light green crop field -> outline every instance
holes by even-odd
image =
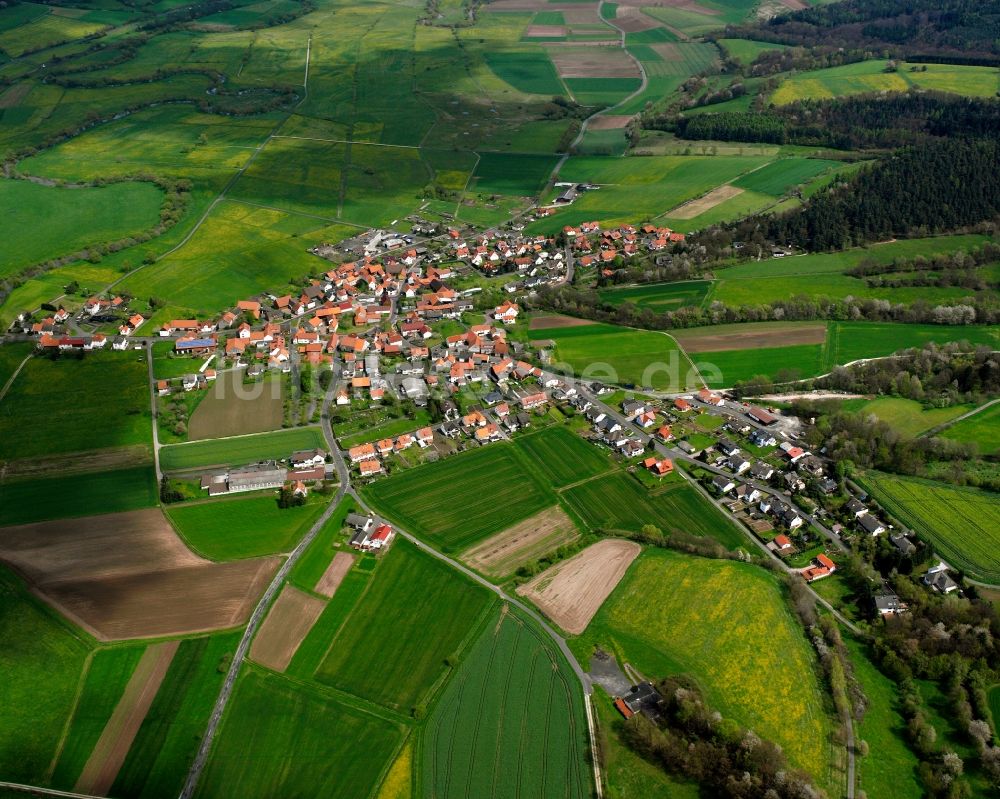
[[[694,280],[673,283],[644,285],[632,287],[603,289],[598,292],[602,302],[619,305],[629,301],[642,308],[649,308],[660,313],[688,306],[700,306],[712,284],[710,280]]]
[[[547,155],[482,152],[473,177],[473,185],[476,191],[521,196],[530,196],[536,194],[544,186],[558,159],[553,156]]]
[[[430,690],[449,668],[445,660],[455,660],[493,602],[492,594],[405,540],[398,540],[376,571],[370,587],[329,646],[326,656],[316,674],[316,680],[405,713],[426,701]]]
[[[779,49],[786,49],[785,45],[742,39],[719,39],[718,43],[729,57],[733,58],[745,64],[750,64],[763,52]]]
[[[422,789],[425,795],[445,798],[492,795],[509,799],[528,796],[543,798],[582,799],[591,795],[592,777],[585,754],[588,750],[587,727],[579,681],[553,643],[515,610],[494,615],[443,693],[428,722],[423,735]]]
[[[62,42],[81,38],[99,31],[104,26],[49,13],[20,26],[4,31],[0,36],[0,49],[10,56],[15,58],[25,53]]]
[[[182,641],[109,793],[113,796],[124,796],[151,799],[177,795],[181,789],[204,732],[231,658],[239,641],[240,632],[236,631]]]
[[[813,99],[825,99],[861,93],[890,91],[905,92],[912,87],[942,91],[971,96],[994,97],[1000,85],[1000,75],[995,68],[972,66],[927,64],[919,67],[928,71],[911,71],[912,64],[902,62],[896,72],[886,72],[886,60],[870,60],[831,68],[799,73],[785,80],[769,98],[776,105],[783,105],[800,100]]]
[[[13,375],[25,358],[35,350],[32,342],[22,342],[0,345],[0,389],[2,389]]]
[[[55,188],[20,180],[0,180],[0,240],[6,242],[0,253],[0,278],[11,275],[28,266],[79,251],[89,246],[120,239],[152,227],[158,222],[160,204],[164,193],[150,183],[121,183],[99,188]]]
[[[326,506],[325,497],[311,494],[305,505],[283,509],[278,507],[276,497],[269,491],[269,495],[205,501],[166,507],[166,514],[190,548],[208,559],[220,561],[254,557],[268,554],[290,552],[305,534]]]
[[[953,440],[976,444],[980,453],[986,455],[1000,453],[1000,403],[983,411],[944,430],[940,435]]]
[[[690,36],[695,36],[723,28],[727,24],[736,24],[744,21],[757,5],[751,0],[699,0],[699,3],[683,7],[668,6],[664,7],[644,8],[643,12]]]
[[[541,47],[522,51],[486,52],[485,59],[490,68],[500,79],[505,81],[518,90],[527,94],[539,94],[551,97],[565,93],[555,68],[545,51]]]
[[[732,185],[748,191],[761,193],[779,197],[794,187],[805,184],[823,173],[841,166],[840,162],[820,159],[790,157],[780,159],[735,180]]]
[[[554,499],[549,489],[529,474],[513,446],[503,442],[450,457],[440,462],[423,465],[380,480],[362,489],[363,495],[373,506],[406,529],[445,551],[458,551],[491,534],[507,528],[552,504]]]
[[[52,777],[52,784],[66,790],[72,790],[121,697],[128,682],[145,649],[145,644],[99,649],[95,651],[85,676],[81,692],[74,711],[71,725]]]
[[[730,387],[736,383],[760,376],[764,376],[782,381],[803,379],[823,373],[823,346],[806,344],[781,347],[692,353],[690,357],[698,368],[702,377],[709,386],[717,388]]]
[[[712,537],[731,550],[745,544],[745,540],[735,525],[720,512],[693,487],[685,483],[675,483],[648,491],[629,475],[620,472],[585,482],[567,489],[562,496],[592,529],[623,530],[637,532],[646,524],[654,524],[666,532],[677,531],[693,535]]]
[[[1000,501],[994,494],[976,489],[955,487],[931,481],[869,471],[862,479],[869,492],[887,511],[930,543],[949,563],[984,581],[1000,584]]]
[[[404,736],[401,725],[357,709],[345,702],[272,673],[249,667],[239,680],[196,796],[204,798],[242,796],[246,799],[311,795],[347,799],[371,794]]]
[[[294,450],[325,449],[326,445],[321,429],[317,427],[306,427],[228,438],[203,440],[167,446],[160,451],[161,468],[166,471],[178,471],[215,466],[243,465],[262,460],[287,458]]]
[[[175,355],[175,346],[173,341],[161,341],[153,344],[153,374],[156,379],[172,379],[181,377],[198,371],[207,358],[200,356],[195,357],[184,355]]]
[[[89,641],[28,592],[23,582],[5,568],[0,568],[0,638],[5,643],[0,649],[0,671],[3,675],[3,701],[0,705],[0,770],[5,780],[36,785],[44,783],[65,726],[72,713],[75,696],[90,645]]]
[[[158,500],[158,490],[152,465],[133,468],[45,478],[32,477],[0,482],[0,526],[29,523],[46,520],[130,511],[155,506]]]
[[[515,445],[524,452],[525,456],[546,475],[555,487],[563,487],[609,470],[612,466],[610,460],[595,447],[567,428],[559,426],[546,428],[536,433],[531,433],[516,439]]]
[[[614,383],[647,386],[666,391],[680,391],[697,384],[697,374],[671,337],[663,333],[596,323],[569,327],[531,330],[532,338],[539,340],[552,340],[556,342],[555,357],[557,364],[567,367],[577,376]]]
[[[32,358],[17,377],[0,407],[0,461],[136,444],[147,444],[151,438],[151,430],[147,373],[144,357],[133,353],[91,352],[81,360],[71,357],[53,361],[46,358]]]
[[[1000,331],[994,326],[972,325],[962,326],[855,322],[834,322],[829,325],[826,359],[826,366],[830,369],[833,365],[847,363],[863,358],[880,357],[911,348],[919,348],[931,343],[943,344],[949,342],[965,341],[971,344],[982,344],[1000,348]]]
[[[832,725],[814,657],[804,632],[787,606],[782,588],[773,576],[756,567],[730,561],[708,560],[661,550],[649,550],[639,557],[581,637],[573,642],[574,652],[589,658],[594,646],[601,645],[651,678],[686,672],[698,681],[713,708],[782,746],[791,764],[815,775],[822,785],[830,783]],[[709,625],[713,634],[704,634]]]
[[[880,397],[873,400],[849,405],[849,409],[866,414],[871,414],[888,423],[906,435],[915,436],[972,410],[971,406],[964,405],[941,408],[929,408],[916,401],[895,397]]]

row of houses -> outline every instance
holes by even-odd
[[[356,467],[362,477],[372,477],[385,473],[384,461],[390,454],[403,452],[415,445],[422,449],[431,446],[434,442],[434,433],[432,427],[424,427],[411,434],[407,433],[396,437],[389,437],[373,442],[367,442],[349,448],[347,454],[349,462]]]

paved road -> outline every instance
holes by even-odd
[[[67,797],[71,799],[103,799],[103,797],[99,797],[88,794],[39,787],[4,781],[0,781],[0,789],[22,792],[32,795],[42,795],[56,797]]]

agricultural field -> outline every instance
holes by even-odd
[[[268,459],[285,459],[294,451],[320,448],[325,450],[326,444],[320,427],[306,427],[228,438],[211,439],[163,447],[160,453],[161,468],[167,472],[188,470],[214,466],[241,465]]]
[[[290,586],[285,586],[266,616],[251,645],[249,655],[256,662],[274,671],[284,672],[298,648],[326,606],[322,599]]]
[[[551,340],[555,342],[555,362],[560,367],[568,367],[576,377],[624,385],[650,386],[657,390],[678,391],[697,385],[697,374],[672,337],[665,333],[595,323],[565,327],[532,329],[532,338],[540,340]]]
[[[750,64],[762,53],[770,50],[785,49],[785,45],[744,39],[719,39],[718,43],[728,56],[744,64]]]
[[[909,348],[919,348],[933,342],[939,344],[955,341],[966,341],[972,344],[982,344],[1000,348],[1000,331],[993,326],[974,325],[960,326],[880,323],[868,322],[831,322],[829,328],[826,361],[826,368],[864,358],[885,356]]]
[[[265,495],[209,500],[177,504],[166,508],[166,515],[185,542],[193,551],[211,560],[224,561],[290,552],[305,534],[326,506],[326,498],[315,494],[309,497],[305,505],[280,509],[273,491]]]
[[[53,361],[46,358],[33,358],[25,365],[0,405],[0,460],[12,460],[136,444],[147,444],[151,437],[151,430],[147,370],[143,357],[132,353],[91,352],[82,359],[66,358]]]
[[[791,345],[785,347],[709,352],[699,352],[691,356],[702,378],[710,387],[719,388],[730,387],[739,382],[763,375],[781,382],[816,376],[823,372],[823,349],[821,345]]]
[[[882,421],[889,423],[897,430],[908,436],[916,436],[959,416],[971,410],[971,406],[952,406],[941,408],[929,408],[916,401],[895,397],[879,397],[869,401],[847,401],[844,407],[852,411],[873,415]]]
[[[207,390],[207,394],[199,403],[188,423],[188,436],[191,440],[225,438],[272,431],[281,427],[283,415],[283,385],[280,379],[273,376],[258,382],[244,384],[242,371],[230,371],[222,374]]]
[[[507,528],[553,503],[552,494],[530,475],[514,447],[502,442],[488,447],[456,455],[437,463],[423,465],[380,480],[362,489],[364,496],[373,506],[406,529],[447,552],[460,550],[491,534]]]
[[[705,280],[692,280],[661,284],[652,284],[630,287],[601,289],[598,293],[602,302],[619,305],[629,302],[641,308],[649,308],[654,311],[660,313],[690,306],[700,307],[713,282]]]
[[[475,545],[460,556],[467,565],[491,577],[505,577],[515,572],[518,568],[578,539],[580,534],[574,523],[559,506],[553,506]]]
[[[862,93],[887,91],[906,92],[911,88],[930,89],[969,96],[994,97],[1000,87],[1000,77],[996,69],[985,67],[936,64],[920,64],[920,71],[911,71],[916,65],[901,62],[897,71],[886,71],[887,60],[870,60],[825,69],[802,72],[785,79],[771,95],[770,101],[776,105],[783,105],[801,100],[839,97]]]
[[[514,444],[522,450],[527,458],[545,474],[556,488],[561,488],[609,470],[613,466],[608,458],[592,445],[586,442],[578,435],[564,426],[548,427],[539,432],[519,437]]]
[[[35,348],[30,342],[23,342],[0,345],[0,392],[17,370],[20,365],[27,356],[33,353]]]
[[[158,221],[163,192],[150,183],[121,183],[99,188],[61,188],[49,187],[22,180],[0,180],[0,237],[5,243],[0,259],[0,278],[15,274],[23,268],[84,249],[88,246],[127,237],[153,227]]]
[[[994,494],[976,489],[956,487],[921,479],[871,472],[862,477],[868,491],[887,511],[930,543],[940,555],[955,567],[978,579],[993,583],[1000,583],[1000,503]]]
[[[536,48],[531,50],[519,51],[486,52],[485,57],[486,62],[495,75],[524,94],[539,94],[548,96],[563,95],[565,91],[553,64],[544,50]]]
[[[828,737],[833,728],[810,645],[786,603],[781,586],[775,578],[759,568],[730,561],[707,560],[662,550],[649,550],[639,558],[573,648],[578,657],[589,659],[594,647],[600,645],[651,678],[686,672],[702,686],[710,703],[728,717],[781,745],[792,764],[813,773],[822,785],[833,783],[829,770],[833,755]],[[703,634],[710,623],[713,635]],[[768,647],[758,645],[766,638]]]
[[[0,481],[0,526],[20,524],[47,520],[135,510],[156,506],[158,499],[158,489],[151,465],[111,471],[90,472],[78,475],[42,478],[36,476]]]
[[[358,709],[342,700],[278,676],[249,667],[239,680],[196,796],[205,798],[238,796],[265,799],[276,796],[317,795],[347,799],[370,795],[403,739],[402,725]]]
[[[446,565],[407,542],[400,539],[377,569],[369,588],[340,631],[333,639],[316,675],[317,681],[405,713],[427,701],[430,691],[461,652],[493,601],[490,593],[459,575]]]
[[[489,794],[507,799],[526,796],[567,799],[582,799],[591,795],[592,775],[585,754],[588,750],[587,729],[579,681],[550,640],[518,612],[505,606],[499,614],[495,613],[440,698],[429,719],[423,735],[420,787],[425,795],[447,798]]]
[[[508,153],[502,152],[483,152],[473,175],[472,187],[476,192],[520,196],[533,196],[543,188],[557,163],[558,159],[553,155]]]
[[[996,404],[971,417],[961,421],[941,432],[940,436],[957,441],[976,444],[980,454],[991,455],[1000,452],[1000,404]]]
[[[651,523],[668,532],[675,530],[692,535],[713,537],[729,549],[735,549],[744,543],[741,533],[733,523],[698,493],[696,489],[685,483],[673,483],[648,492],[637,480],[624,473],[617,473],[585,482],[564,491],[562,497],[575,512],[593,529],[638,531],[643,525]]]
[[[750,0],[699,0],[691,3],[673,3],[659,7],[643,9],[646,14],[689,36],[696,36],[744,21],[753,11],[757,4]]]

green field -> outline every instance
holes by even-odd
[[[532,329],[531,334],[534,339],[556,341],[555,358],[557,367],[566,368],[578,377],[623,385],[649,386],[663,391],[679,391],[697,384],[697,374],[671,337],[663,333],[596,323],[569,327],[545,329]]]
[[[944,64],[925,64],[927,71],[910,72],[911,65],[901,61],[897,72],[886,72],[886,60],[869,60],[836,67],[799,73],[784,80],[770,98],[775,105],[782,105],[806,99],[826,99],[861,93],[892,91],[905,92],[911,88],[930,89],[971,96],[994,97],[1000,87],[1000,78],[995,68]]]
[[[371,794],[404,736],[400,725],[272,673],[249,667],[239,680],[196,796],[201,797],[237,797],[268,799],[278,796],[319,796],[348,799]]]
[[[92,657],[74,713],[71,726],[52,777],[53,785],[69,790],[73,788],[114,710],[118,703],[131,676],[145,649],[145,645],[98,649]]]
[[[401,539],[377,570],[368,591],[332,642],[315,678],[321,682],[405,713],[426,701],[430,690],[447,671],[446,659],[454,660],[492,602],[492,594],[473,584],[446,565]]]
[[[730,387],[736,383],[761,375],[782,380],[795,380],[820,375],[823,371],[823,346],[810,344],[781,347],[693,353],[689,356],[698,368],[701,375],[708,385],[715,388]]]
[[[206,359],[202,357],[174,356],[174,342],[170,341],[153,343],[153,374],[156,379],[172,379],[198,372],[200,368]]]
[[[445,798],[489,795],[511,799],[528,796],[544,798],[579,799],[591,796],[592,776],[586,757],[588,749],[587,729],[579,680],[550,640],[514,610],[493,617],[446,688],[428,722],[423,738],[421,775],[423,795]]]
[[[0,650],[0,672],[3,676],[3,700],[0,704],[0,772],[5,780],[36,785],[44,783],[64,728],[72,713],[78,684],[90,646],[89,641],[28,592],[21,580],[4,568],[0,568],[0,639],[4,642]]]
[[[27,363],[11,387],[0,408],[0,460],[43,456],[150,442],[151,433],[147,371],[143,357],[130,353],[93,352],[82,359],[66,358],[55,361],[44,358],[34,358]]]
[[[179,471],[214,466],[242,465],[269,459],[286,459],[293,451],[319,448],[326,449],[326,444],[321,429],[317,427],[307,427],[222,439],[213,439],[167,446],[160,451],[161,468],[166,471]]]
[[[964,570],[974,577],[989,582],[1000,582],[1000,502],[994,494],[976,489],[955,487],[920,479],[870,472],[862,479],[869,492],[887,511],[930,543],[942,557],[955,567]]]
[[[3,345],[0,345],[0,390],[4,389],[3,388],[25,358],[34,351],[33,345],[29,342],[23,342]]]
[[[269,491],[268,495],[210,500],[166,507],[166,515],[191,549],[209,559],[220,561],[261,556],[267,554],[290,552],[305,534],[327,504],[325,498],[319,495],[310,496],[305,505],[282,509],[278,507],[276,497]]]
[[[378,481],[362,489],[362,493],[372,505],[405,528],[445,551],[459,551],[479,540],[513,525],[554,503],[552,495],[529,475],[513,447],[503,442],[484,448],[452,456],[440,462],[420,466]]]
[[[840,166],[840,162],[820,159],[792,157],[779,159],[753,172],[743,176],[734,181],[732,185],[751,192],[756,192],[778,197],[782,196],[791,189],[806,183],[827,171]]]
[[[695,488],[685,483],[674,483],[648,492],[634,479],[623,472],[600,477],[567,489],[562,496],[591,528],[638,532],[644,524],[653,524],[665,531],[678,531],[698,536],[713,537],[730,550],[745,544],[745,540],[736,526],[697,492]]]
[[[240,632],[229,632],[212,636],[183,640],[176,654],[108,795],[153,799],[175,796],[180,792],[217,698],[229,661],[240,639]]]
[[[527,94],[539,94],[551,96],[564,94],[564,90],[555,68],[545,51],[540,48],[521,52],[486,52],[486,62],[492,71],[500,78],[518,90]]]
[[[856,322],[836,322],[830,324],[826,361],[826,368],[864,358],[885,356],[905,349],[922,347],[931,342],[941,344],[953,341],[966,341],[972,344],[984,344],[1000,349],[1000,331],[994,326],[973,325],[961,326]]]
[[[476,191],[519,196],[533,196],[539,193],[548,180],[557,162],[558,158],[548,155],[518,154],[494,152],[482,152],[473,177],[473,184]]]
[[[334,545],[343,540],[342,527],[346,515],[354,510],[354,501],[349,497],[344,497],[322,529],[293,568],[289,577],[291,583],[305,590],[312,591],[319,580],[323,575],[334,555]]]
[[[742,39],[719,39],[718,43],[728,56],[744,64],[750,64],[762,53],[770,50],[785,49],[785,45]]]
[[[63,477],[39,478],[35,477],[0,482],[0,526],[28,523],[52,519],[86,516],[135,510],[155,506],[158,501],[158,489],[151,465],[120,470],[95,472]]]
[[[908,436],[915,436],[971,410],[969,406],[952,406],[941,408],[929,408],[916,401],[895,397],[881,397],[868,401],[850,401],[844,405],[847,409],[865,414],[872,414],[882,421],[889,423],[897,430]]]
[[[958,441],[976,444],[980,453],[986,455],[995,454],[1000,451],[1000,405],[994,405],[987,409],[942,431],[941,436]]]
[[[564,426],[546,428],[539,432],[520,437],[516,441],[515,445],[524,452],[525,456],[545,474],[556,488],[560,488],[606,471],[612,466],[607,457],[599,450]]]
[[[630,287],[601,289],[599,293],[601,301],[615,306],[630,302],[641,308],[648,308],[659,313],[670,311],[689,306],[700,307],[713,282],[705,280],[692,280],[670,283],[645,285]]]
[[[641,556],[598,613],[582,637],[573,643],[574,652],[589,659],[594,645],[607,648],[650,678],[685,672],[698,680],[713,708],[782,746],[791,764],[815,775],[822,785],[830,784],[831,745],[828,740],[832,726],[812,651],[803,631],[792,615],[777,579],[759,568],[730,561],[708,560],[652,549]]]
[[[15,274],[18,270],[43,261],[76,252],[88,246],[123,238],[153,227],[159,220],[159,208],[164,193],[150,183],[121,183],[101,188],[60,189],[18,180],[0,180],[0,239],[5,242],[0,258],[0,277]]]

